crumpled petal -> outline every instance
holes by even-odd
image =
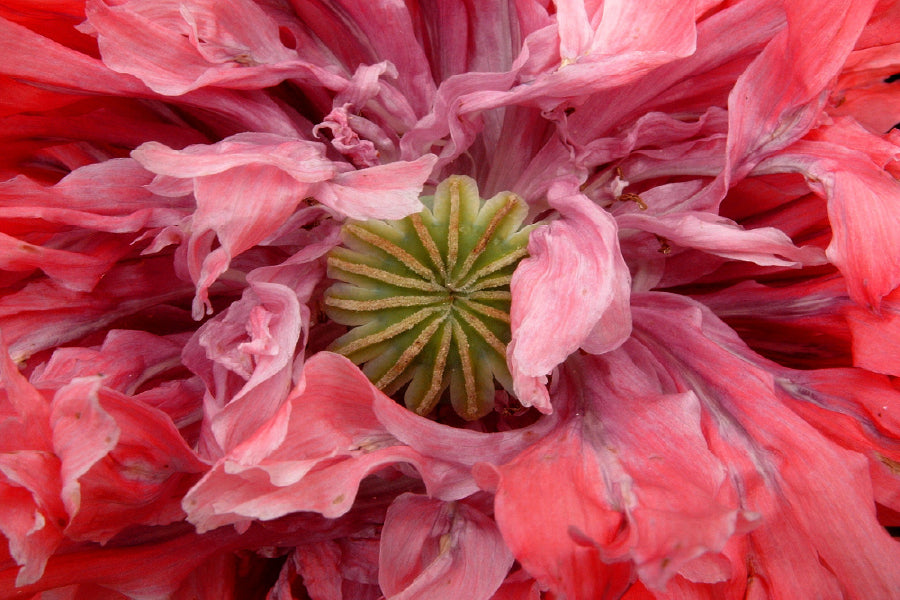
[[[723,173],[727,181],[742,177],[762,158],[798,139],[813,126],[824,104],[824,91],[852,50],[877,0],[813,0],[783,3],[788,23],[767,45],[738,79],[729,96],[729,131],[726,169]]]
[[[734,333],[691,300],[663,294],[645,294],[634,304],[636,333],[672,364],[667,374],[690,384],[717,426],[705,430],[711,450],[724,461],[732,477],[742,478],[743,509],[759,513],[758,526],[749,533],[750,546],[745,552],[756,573],[766,581],[770,595],[840,597],[839,589],[855,597],[889,597],[900,584],[896,570],[888,566],[900,559],[900,549],[876,520],[869,468],[865,455],[839,447],[821,432],[807,423],[782,402],[776,389],[776,377],[784,377],[789,382],[793,376],[753,355]],[[790,383],[777,382],[783,388]]]
[[[180,520],[183,516],[180,506],[181,496],[194,479],[190,475],[205,471],[206,466],[187,445],[167,415],[135,399],[101,387],[101,377],[81,377],[57,390],[53,400],[51,418],[54,451],[61,461],[62,498],[70,518],[64,532],[69,539],[105,542],[123,530],[140,524],[161,525]]]
[[[8,540],[10,557],[21,567],[15,577],[16,586],[32,583],[41,578],[48,558],[54,553],[63,539],[62,531],[66,521],[66,511],[60,499],[61,482],[59,458],[53,454],[49,421],[49,403],[38,390],[25,379],[9,356],[5,344],[0,339],[0,439],[0,531]]]
[[[433,497],[447,501],[461,499],[479,490],[470,473],[472,464],[496,457],[513,457],[555,423],[554,417],[519,430],[493,434],[475,432],[439,424],[408,411],[376,389],[356,366],[340,355],[320,351],[304,363],[300,382],[275,414],[217,462],[185,498],[183,505],[190,521],[202,532],[225,524],[243,524],[252,519],[268,520],[299,511],[315,511],[331,519],[346,513],[352,506],[361,479],[390,466],[407,473],[410,464]]]
[[[660,215],[635,213],[618,216],[616,220],[619,227],[641,229],[662,237],[668,242],[681,246],[697,249],[714,255],[736,260],[750,261],[758,265],[796,267],[826,263],[825,254],[821,249],[813,246],[798,248],[784,232],[774,227],[768,227],[746,230],[729,219],[710,213],[698,211],[677,211]]]
[[[314,511],[332,519],[346,513],[353,504],[359,483],[367,475],[392,464],[409,463],[415,466],[433,493],[451,498],[463,489],[474,491],[474,486],[466,483],[466,471],[440,459],[426,456],[401,443],[384,429],[373,412],[373,405],[386,404],[396,411],[405,410],[379,392],[352,363],[339,355],[320,353],[305,363],[302,383],[272,417],[242,443],[215,464],[212,469],[185,497],[183,504],[189,519],[201,532],[230,523],[241,523],[253,518],[267,520],[296,511]],[[434,424],[434,429],[452,436],[453,429]]]
[[[513,300],[511,311],[512,336],[507,355],[516,393],[523,405],[537,407],[543,412],[550,412],[549,396],[542,385],[548,374],[570,354],[581,348],[588,352],[598,354],[615,349],[630,333],[631,323],[629,310],[630,276],[619,249],[616,223],[608,214],[578,192],[569,194],[560,186],[551,192],[550,201],[562,213],[560,219],[536,230],[529,236],[529,256],[521,261],[514,274],[511,285]]]
[[[313,196],[340,214],[352,218],[399,218],[421,209],[418,196],[435,160],[430,154],[408,163],[401,162],[348,172],[349,165],[327,160],[323,144],[270,134],[242,133],[211,145],[195,145],[176,151],[155,142],[148,142],[135,150],[131,155],[146,168],[157,175],[151,187],[165,195],[185,195],[192,192],[198,207],[192,216],[188,241],[188,269],[198,289],[192,311],[196,320],[212,311],[207,290],[228,267],[232,258],[271,236],[307,196]],[[213,250],[215,240],[220,245]]]
[[[284,47],[279,39],[277,22],[258,5],[248,0],[229,0],[176,2],[171,0],[153,1],[132,0],[110,6],[100,0],[86,2],[87,27],[82,30],[96,34],[104,63],[116,71],[133,75],[143,81],[151,89],[161,94],[178,95],[206,85],[255,89],[276,84],[294,71],[301,71],[296,51]]]

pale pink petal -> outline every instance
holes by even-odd
[[[279,40],[277,24],[260,6],[246,0],[231,0],[212,2],[197,0],[181,3],[170,1],[152,2],[131,1],[111,6],[99,1],[87,2],[86,9],[89,26],[85,30],[96,34],[104,63],[114,70],[136,76],[157,93],[178,95],[205,85],[254,89],[275,84],[303,67],[295,51],[285,48]]]
[[[286,398],[291,386],[293,352],[308,326],[308,310],[301,306],[291,289],[276,284],[257,283],[245,292],[242,299],[232,304],[225,312],[203,325],[185,349],[185,363],[206,378],[208,388],[213,395],[205,410],[214,440],[207,443],[228,450],[250,435],[262,423],[270,417]],[[235,374],[240,378],[238,387],[227,385]]]
[[[415,494],[403,494],[392,503],[387,513],[382,533],[379,563],[379,582],[387,600],[409,600],[423,598],[438,600],[453,600],[463,597],[475,600],[490,598],[503,581],[513,562],[513,558],[494,522],[475,506],[464,501],[446,502]]]
[[[772,227],[765,227],[748,230],[741,227],[729,219],[711,213],[696,211],[679,211],[658,215],[633,212],[629,214],[617,216],[618,227],[644,230],[664,238],[674,245],[697,249],[721,257],[735,260],[748,261],[764,266],[777,266],[796,267],[826,263],[825,254],[821,249],[813,246],[798,248],[782,230]]]
[[[236,446],[271,416],[286,399],[303,361],[303,354],[296,356],[297,349],[305,346],[310,324],[310,310],[306,305],[325,273],[323,256],[337,241],[335,228],[325,227],[326,232],[316,232],[322,239],[316,239],[280,265],[261,267],[248,273],[249,288],[226,311],[202,325],[184,348],[183,363],[202,377],[208,390],[205,408],[205,431],[200,441],[206,454],[217,457]]]
[[[324,147],[321,143],[289,138],[275,134],[241,133],[211,145],[192,145],[178,151],[156,142],[147,142],[132,152],[132,156],[146,169],[159,175],[185,179],[220,174],[236,167],[251,165],[263,165],[272,166],[288,174],[299,183],[310,183],[328,179],[335,174],[335,165],[324,157]]]
[[[598,354],[614,349],[629,335],[631,326],[628,305],[630,277],[619,250],[616,223],[610,216],[579,193],[566,194],[563,189],[558,189],[549,199],[562,215],[560,219],[534,231],[529,240],[529,256],[516,268],[511,285],[513,300],[511,313],[512,337],[508,352],[508,360],[519,400],[526,406],[534,405],[544,412],[550,411],[546,392],[541,392],[541,380],[569,355],[580,348]]]
[[[267,134],[237,134],[211,146],[192,146],[180,151],[150,142],[131,153],[144,167],[159,175],[153,185],[193,192],[197,205],[188,242],[188,267],[198,289],[193,311],[196,319],[211,311],[207,290],[228,267],[232,258],[273,234],[307,196],[313,196],[338,213],[351,218],[399,218],[420,210],[419,194],[436,160],[430,154],[411,162],[399,162],[348,172],[349,166],[325,159],[323,144]],[[216,240],[220,247],[212,249]]]
[[[413,161],[391,163],[337,174],[332,181],[318,185],[312,194],[324,204],[341,214],[354,219],[398,219],[420,211],[422,206],[418,198],[437,160],[434,155],[427,154]]]
[[[373,411],[375,404],[382,410],[406,411],[376,389],[354,365],[344,358],[330,353],[319,353],[305,363],[302,382],[277,412],[252,435],[216,463],[208,474],[186,496],[183,504],[190,521],[203,531],[225,524],[246,522],[253,518],[267,520],[297,511],[314,511],[332,519],[346,513],[353,504],[360,481],[368,475],[391,465],[408,463],[417,470],[433,495],[449,499],[462,497],[477,490],[466,467],[425,455],[399,441],[387,431]],[[450,437],[455,429],[434,424],[435,431]]]

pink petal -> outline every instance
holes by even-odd
[[[609,351],[620,345],[629,334],[631,326],[629,310],[630,277],[619,250],[616,223],[608,214],[579,193],[566,195],[561,187],[551,194],[551,202],[562,213],[562,218],[536,230],[530,236],[528,257],[518,265],[512,281],[512,337],[508,352],[508,360],[519,400],[526,406],[534,405],[544,412],[550,411],[547,394],[540,381],[569,355],[580,348],[597,354]]]
[[[43,384],[61,386],[78,377],[102,375],[104,387],[126,393],[132,393],[161,369],[173,364],[180,356],[183,344],[178,342],[178,337],[167,338],[136,330],[111,330],[104,339],[102,346],[97,348],[67,347],[58,348],[41,368],[32,373],[31,381],[37,385]]]
[[[15,586],[34,583],[42,578],[47,560],[57,549],[63,540],[62,529],[66,522],[65,511],[58,500],[59,487],[59,460],[51,454],[24,449],[0,454],[0,531],[8,540],[10,557],[21,567],[15,577]]]
[[[632,567],[646,584],[658,589],[681,568],[705,553],[720,551],[737,527],[739,512],[722,463],[709,452],[700,427],[701,407],[693,393],[664,394],[639,370],[646,351],[629,342],[617,351],[566,364],[555,400],[564,404],[567,415],[555,432],[507,464],[489,469],[483,464],[475,472],[484,484],[497,491],[497,520],[505,539],[522,565],[541,582],[570,597],[598,597],[603,590],[625,589]],[[593,581],[578,575],[588,569],[597,574]]]
[[[476,489],[465,467],[425,455],[401,443],[385,430],[372,408],[380,404],[380,410],[406,411],[375,388],[356,367],[345,358],[329,353],[319,353],[305,363],[301,384],[271,418],[242,443],[215,464],[212,469],[186,496],[183,504],[191,522],[203,531],[225,524],[246,522],[250,519],[273,519],[292,512],[313,511],[332,519],[346,513],[353,504],[360,481],[368,475],[390,465],[408,463],[418,470],[431,493],[439,497],[451,499],[468,495]],[[453,429],[435,424],[434,428],[449,436]]]
[[[335,174],[335,166],[324,157],[324,146],[320,143],[288,138],[280,135],[256,133],[240,133],[211,145],[196,144],[177,151],[157,142],[147,142],[132,152],[132,156],[148,170],[159,175],[184,179],[220,174],[236,167],[251,165],[265,165],[275,167],[300,183],[311,183],[328,179]]]
[[[10,557],[21,567],[15,579],[17,585],[33,583],[42,577],[46,561],[55,552],[62,540],[62,529],[66,522],[66,512],[58,496],[61,488],[59,459],[52,453],[48,421],[49,411],[47,401],[19,372],[7,353],[5,345],[0,342],[0,455],[0,531],[8,541]]]
[[[851,307],[847,313],[847,320],[852,332],[854,365],[872,371],[889,375],[900,376],[900,324],[900,288],[883,299],[880,314],[858,307]]]
[[[79,549],[53,557],[49,562],[44,577],[39,581],[14,589],[14,575],[9,568],[0,571],[0,589],[4,600],[32,596],[36,593],[78,584],[86,584],[88,590],[99,588],[104,594],[113,589],[130,598],[148,598],[171,597],[184,579],[206,561],[209,557],[234,545],[235,532],[222,531],[203,536],[189,534],[162,540],[152,540],[139,545],[101,548],[94,546]]]
[[[301,306],[293,291],[282,285],[258,283],[245,291],[242,299],[234,303],[222,314],[204,324],[185,348],[185,364],[205,376],[212,397],[205,411],[213,439],[206,442],[208,448],[231,449],[251,434],[262,423],[270,417],[285,400],[290,389],[294,350],[308,326],[308,310]],[[241,379],[239,386],[228,386],[231,372]]]
[[[97,392],[100,387],[99,377],[78,379],[61,389],[54,398],[51,420],[54,450],[61,460],[62,490],[63,500],[70,516],[74,516],[82,505],[78,479],[117,445],[120,432],[114,419],[100,406]]]
[[[60,457],[63,482],[62,497],[70,518],[65,534],[71,539],[105,542],[121,531],[139,524],[160,525],[181,520],[180,497],[193,480],[184,476],[204,471],[206,467],[189,448],[167,415],[134,399],[101,388],[99,377],[76,379],[59,390],[54,398],[52,418],[54,451]]]
[[[337,174],[332,181],[318,186],[312,194],[324,204],[338,212],[352,219],[398,219],[422,210],[422,205],[418,198],[437,160],[434,155],[427,154],[413,161],[407,162],[398,162]]]
[[[199,0],[185,3],[165,2],[145,3],[133,1],[111,6],[99,1],[87,3],[88,31],[96,32],[103,61],[113,70],[135,76],[156,92],[168,95],[178,95],[206,85],[255,89],[274,85],[302,67],[296,53],[284,47],[279,40],[277,23],[257,5],[245,0],[229,0],[212,3]]]
[[[828,200],[828,213],[833,235],[825,255],[844,275],[851,298],[861,305],[877,310],[882,298],[900,285],[900,222],[895,218],[900,210],[900,184],[863,152],[826,142],[810,142],[802,141],[760,164],[759,172],[801,172],[810,180],[810,188]]]
[[[208,391],[201,445],[206,456],[217,457],[235,447],[273,415],[287,398],[291,385],[303,363],[303,353],[296,350],[305,346],[310,324],[310,310],[307,305],[316,287],[325,275],[324,255],[337,241],[337,228],[324,226],[304,248],[279,265],[259,267],[247,274],[248,286],[239,300],[231,304],[226,311],[206,322],[187,343],[183,355],[183,363],[203,378]]]
[[[153,141],[143,145],[131,154],[149,170],[159,175],[153,185],[173,193],[187,193],[192,190],[197,202],[197,210],[192,219],[188,250],[188,268],[198,288],[193,310],[196,319],[211,310],[207,290],[228,267],[232,258],[273,234],[305,197],[312,195],[329,207],[350,218],[399,218],[420,210],[419,195],[436,159],[429,154],[409,163],[399,162],[344,173],[350,166],[326,160],[322,144],[267,134],[243,133],[209,146],[196,145],[177,152]],[[211,249],[217,239],[219,248]]]
[[[462,597],[487,600],[499,587],[513,563],[513,558],[493,521],[475,507],[463,501],[449,503],[419,495],[403,494],[392,503],[386,516],[382,535],[379,562],[379,583],[387,599],[396,600],[427,598],[437,600],[454,600]]]
[[[759,265],[796,267],[826,263],[825,256],[821,249],[811,246],[798,248],[782,230],[772,227],[764,227],[748,230],[741,227],[729,219],[711,213],[696,211],[678,211],[660,215],[639,213],[632,213],[619,216],[616,220],[619,227],[639,229],[658,235],[679,246],[697,249],[718,256],[735,260],[750,261]]]
[[[790,410],[779,398],[775,387],[790,388],[792,375],[779,368],[778,378],[767,369],[771,366],[752,354],[733,332],[691,301],[671,295],[645,294],[634,302],[636,333],[671,362],[667,374],[693,388],[717,427],[705,429],[711,450],[727,464],[732,477],[743,477],[743,508],[760,513],[759,526],[750,533],[751,547],[747,550],[759,573],[769,581],[771,593],[788,597],[810,594],[821,597],[837,597],[838,586],[856,597],[888,597],[900,584],[900,575],[889,566],[900,559],[900,549],[876,520],[869,468],[865,456],[841,448]]]
[[[102,329],[117,320],[169,301],[191,297],[192,288],[187,284],[180,284],[171,267],[171,257],[146,258],[139,262],[122,263],[113,267],[90,293],[79,293],[64,289],[45,280],[37,280],[28,283],[20,290],[0,298],[0,326],[9,344],[11,354],[16,359],[21,359],[43,349],[52,347]]]
[[[788,145],[806,133],[813,125],[824,103],[826,89],[855,44],[875,4],[875,0],[814,0],[802,2],[786,2],[784,6],[787,16],[787,26],[774,37],[740,77],[729,95],[729,126],[726,181],[740,178],[765,156]]]
[[[900,494],[897,487],[897,470],[900,463],[900,451],[892,441],[900,435],[900,391],[885,377],[857,369],[823,369],[815,371],[793,372],[789,380],[779,381],[779,391],[791,408],[838,445],[867,457],[872,481],[874,498],[880,504],[900,513]]]

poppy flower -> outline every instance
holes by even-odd
[[[891,0],[416,1],[94,0],[43,3],[15,0],[0,9],[0,262],[0,530],[7,543],[0,570],[0,598],[179,598],[446,599],[890,598],[900,589],[900,545],[888,531],[900,525],[900,153],[899,10]]]

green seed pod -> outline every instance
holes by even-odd
[[[325,309],[330,319],[353,328],[335,341],[330,349],[344,355],[359,365],[374,384],[389,395],[407,385],[403,400],[409,409],[423,415],[430,413],[449,387],[449,399],[458,414],[469,421],[484,416],[494,408],[495,381],[510,391],[512,386],[505,355],[510,336],[510,281],[516,265],[527,253],[528,235],[533,226],[521,228],[528,209],[523,201],[508,191],[483,202],[474,181],[470,177],[452,176],[440,183],[433,197],[423,197],[424,211],[397,221],[347,221],[342,228],[342,246],[336,247],[328,257],[328,276],[336,281],[325,293]]]

